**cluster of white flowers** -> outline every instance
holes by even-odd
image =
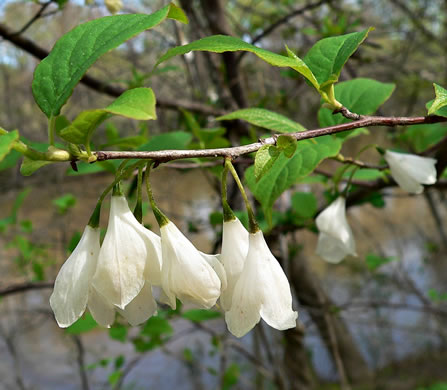
[[[356,256],[356,250],[354,236],[346,218],[346,201],[344,197],[340,196],[324,210],[320,213],[316,219],[316,224],[319,230],[319,234],[316,253],[326,261],[332,263],[338,263],[344,259],[348,255]],[[437,174],[435,166],[436,160],[432,158],[422,157],[416,155],[393,152],[387,150],[384,154],[384,159],[388,163],[392,177],[402,189],[410,193],[419,194],[423,192],[423,188],[422,184],[433,184],[436,182]]]
[[[60,327],[68,327],[81,317],[87,307],[98,324],[108,328],[113,324],[116,310],[132,325],[137,325],[145,321],[157,311],[157,304],[152,294],[152,286],[159,286],[161,290],[161,300],[175,309],[177,299],[184,303],[191,303],[201,308],[209,309],[214,306],[219,298],[229,330],[236,336],[241,337],[248,332],[263,318],[270,326],[281,330],[296,326],[297,313],[292,310],[292,298],[289,283],[280,265],[268,248],[261,231],[250,235],[237,218],[223,223],[222,255],[208,255],[198,251],[171,221],[167,220],[160,227],[161,237],[142,226],[130,211],[126,198],[121,196],[112,196],[108,228],[101,247],[99,228],[86,227],[78,245],[62,267],[56,279],[53,293],[50,298],[50,304]]]

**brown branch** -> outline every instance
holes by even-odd
[[[23,292],[30,290],[53,288],[54,284],[54,282],[26,282],[24,283],[23,283],[12,285],[2,289],[0,289],[0,297],[4,297],[5,296]]]
[[[113,159],[151,159],[161,163],[184,158],[217,157],[230,157],[234,159],[242,155],[255,152],[265,145],[275,145],[279,133],[261,141],[247,145],[226,148],[194,150],[173,150],[151,151],[101,151],[95,152],[98,161],[103,161]],[[353,122],[341,124],[323,128],[287,134],[298,141],[337,133],[367,126],[391,126],[425,124],[430,123],[447,122],[447,118],[437,116],[415,117],[390,117],[368,116],[362,116],[362,119]]]
[[[282,25],[286,23],[291,19],[297,16],[302,14],[307,11],[312,9],[317,8],[326,3],[328,3],[332,0],[322,0],[315,3],[308,4],[301,8],[294,10],[288,14],[279,19],[253,38],[251,41],[251,44],[254,44],[261,40],[271,33],[275,30]],[[239,62],[247,52],[241,52],[238,57],[237,62]]]
[[[41,6],[37,13],[19,30],[12,35],[19,35],[26,31],[33,23],[43,16],[43,13],[48,6],[52,3],[52,0],[49,1],[43,4],[41,4]]]
[[[157,98],[157,106],[161,108],[177,110],[182,109],[203,114],[206,115],[217,116],[225,114],[225,111],[204,104],[182,100],[178,100],[162,98]],[[29,39],[12,32],[8,27],[0,23],[0,36],[26,52],[41,60],[48,56],[49,52],[43,48],[39,46]],[[120,87],[111,85],[86,74],[83,77],[80,82],[89,88],[97,92],[109,95],[109,96],[116,97],[120,96],[126,90]]]

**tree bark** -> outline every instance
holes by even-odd
[[[372,375],[347,326],[338,315],[331,312],[331,308],[336,307],[331,300],[322,289],[321,284],[313,274],[304,258],[297,256],[291,262],[290,278],[297,297],[300,303],[309,308],[309,313],[314,323],[318,329],[321,337],[329,352],[336,366],[341,362],[344,373],[351,384],[368,383]],[[339,372],[340,375],[344,374]]]

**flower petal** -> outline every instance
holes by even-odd
[[[221,294],[220,301],[223,310],[227,311],[230,309],[235,286],[238,279],[242,271],[248,250],[248,243],[249,233],[237,218],[230,221],[224,221],[223,226],[222,251],[220,258],[220,260],[225,270],[227,278],[228,286]]]
[[[162,267],[162,287],[166,294],[170,298],[171,307],[175,307],[175,295],[183,302],[185,301],[193,303],[203,308],[211,308],[216,302],[220,294],[221,283],[217,274],[200,253],[172,222],[168,222],[167,224],[161,227],[162,253],[163,258]]]
[[[225,290],[228,286],[226,273],[224,268],[220,260],[221,256],[220,254],[212,255],[204,253],[200,251],[199,252],[216,273],[218,276],[221,282],[221,292]]]
[[[235,287],[230,310],[226,312],[225,318],[229,330],[236,336],[241,337],[253,328],[259,321],[261,317],[271,326],[280,330],[296,327],[297,312],[292,310],[292,297],[288,281],[280,265],[267,246],[261,230],[256,233],[249,235],[249,248],[244,267]]]
[[[100,233],[99,229],[86,226],[80,241],[73,252],[63,265],[57,276],[53,292],[50,298],[50,305],[54,313],[59,326],[64,328],[69,326],[79,319],[84,312],[87,306],[89,291],[89,287],[91,280],[96,268],[98,255],[100,249],[100,245],[99,241]]]
[[[316,224],[320,232],[316,251],[318,255],[327,261],[333,263],[338,263],[348,255],[356,256],[356,249],[354,237],[346,218],[346,204],[345,198],[340,196],[324,210],[320,213],[316,219]]]
[[[403,153],[398,153],[387,150],[384,155],[384,157],[390,168],[392,176],[401,188],[410,193],[419,194],[423,192],[423,186],[420,184],[435,184],[437,176],[435,164],[436,164],[436,159]]]
[[[138,295],[126,306],[124,310],[118,308],[117,310],[122,316],[126,318],[130,325],[136,326],[144,322],[157,312],[157,304],[154,298],[153,298],[151,285],[147,281],[144,286]]]
[[[98,262],[97,269],[92,282],[96,289],[112,304],[122,309],[136,297],[144,285],[144,272],[146,267],[147,253],[147,248],[145,240],[135,229],[135,226],[129,221],[133,216],[128,206],[126,199],[122,196],[112,196],[108,228],[98,258]]]
[[[88,304],[88,308],[91,314],[94,319],[99,325],[103,327],[110,328],[114,322],[115,318],[115,308],[92,286],[90,286],[90,291]]]

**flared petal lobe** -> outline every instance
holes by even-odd
[[[99,228],[94,228],[86,226],[79,243],[61,268],[56,278],[53,292],[50,298],[50,305],[54,313],[59,326],[64,328],[69,326],[79,319],[84,312],[87,306],[89,295],[89,287],[96,268],[98,256],[100,249],[100,233]]]
[[[146,282],[139,294],[126,306],[124,310],[117,309],[120,314],[128,321],[131,326],[136,326],[144,322],[157,312],[157,305],[155,300],[152,294],[152,289],[150,284]]]
[[[91,285],[90,287],[88,304],[88,308],[94,320],[101,326],[107,328],[111,327],[115,320],[115,307],[111,304]]]
[[[158,236],[144,228],[135,218],[129,208],[126,199],[122,196],[112,196],[108,228],[99,255],[97,269],[92,282],[94,286],[103,297],[111,304],[123,309],[137,296],[143,287],[146,278],[152,283],[161,281],[160,271],[161,267],[160,250],[160,242]]]
[[[320,232],[317,245],[316,253],[325,260],[331,263],[338,263],[349,255],[356,256],[356,249],[354,237],[346,218],[346,202],[345,198],[341,196],[320,213],[316,219],[316,224]]]
[[[418,194],[422,193],[424,188],[421,184],[434,184],[437,178],[437,174],[435,165],[437,161],[436,159],[409,154],[386,151],[384,157],[390,168],[391,174],[394,179],[402,189],[410,193]]]
[[[166,225],[162,226],[160,230],[161,234],[162,250],[162,287],[169,300],[169,303],[172,308],[176,308],[176,297],[183,302],[189,302],[203,308],[210,308],[214,306],[220,294],[221,284],[219,277],[205,258],[170,220]]]
[[[249,241],[249,234],[238,218],[223,223],[222,249],[220,259],[226,273],[228,285],[226,289],[221,293],[220,302],[223,310],[228,311],[231,307],[234,290],[236,283],[242,271],[248,251]]]
[[[289,282],[280,265],[267,246],[262,231],[249,235],[249,247],[247,257],[241,274],[235,286],[230,310],[226,312],[225,318],[229,331],[236,336],[241,337],[247,333],[262,319],[269,325],[279,330],[283,330],[295,327],[298,314],[292,310],[292,297]]]

